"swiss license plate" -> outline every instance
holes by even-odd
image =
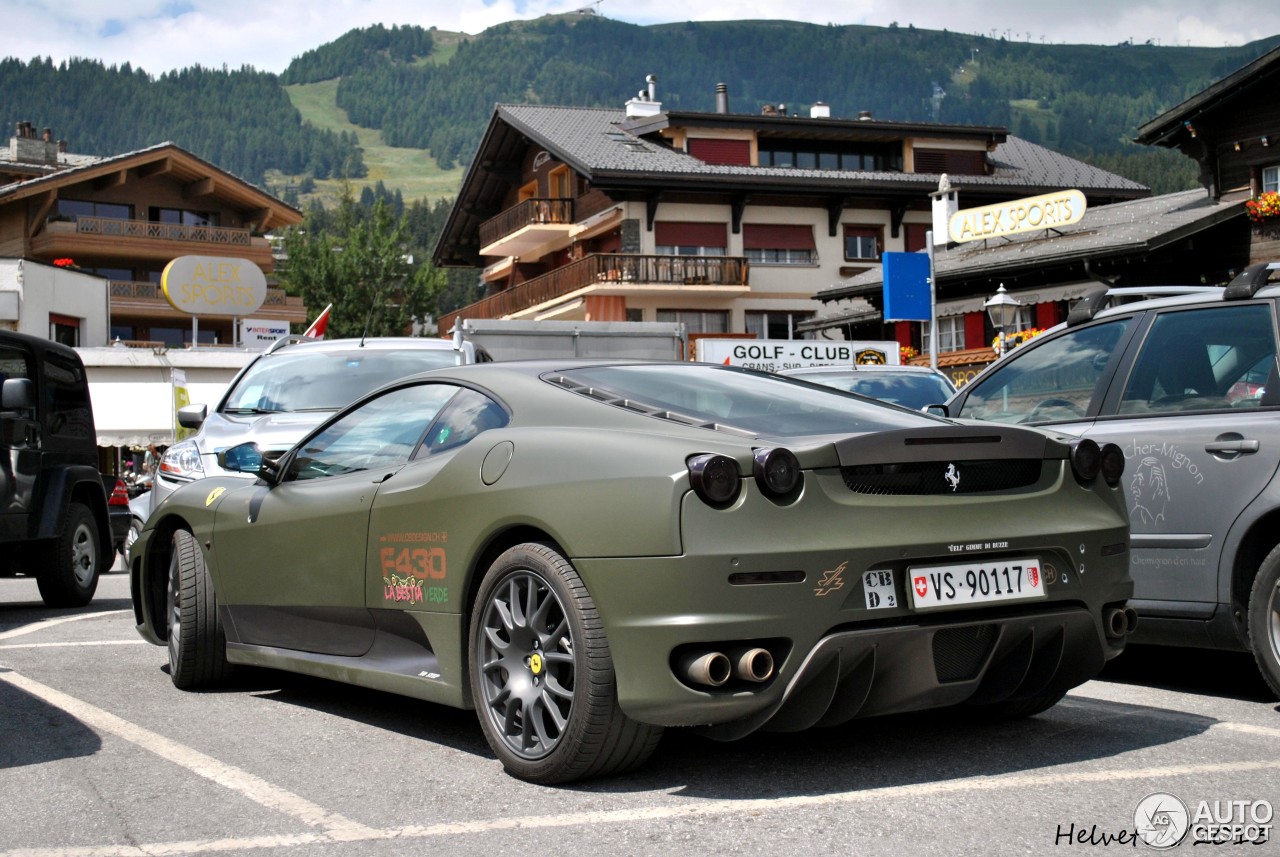
[[[927,610],[974,604],[1046,598],[1039,560],[1031,558],[1005,560],[908,568],[908,589],[915,610]]]

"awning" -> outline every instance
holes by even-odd
[[[176,406],[172,379],[174,368],[185,374],[189,403],[214,407],[222,397],[229,383],[241,368],[259,353],[236,349],[158,351],[106,347],[76,349],[86,366],[98,446],[144,447],[150,444],[167,445],[175,441]]]

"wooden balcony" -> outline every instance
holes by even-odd
[[[243,258],[269,272],[275,267],[270,245],[266,238],[253,236],[249,229],[242,228],[186,225],[148,221],[78,216],[72,221],[51,220],[31,241],[32,251],[39,258],[72,258],[78,261],[92,259],[115,260],[130,259],[166,262],[181,255],[207,255]]]
[[[164,296],[159,285],[151,282],[121,281],[109,280],[110,311],[113,317],[131,317],[157,319],[190,319],[190,315],[173,309]],[[277,320],[301,323],[308,321],[304,298],[287,295],[282,289],[269,287],[263,305],[253,313],[253,317],[266,317]]]
[[[617,254],[596,254],[510,288],[438,318],[438,331],[446,335],[458,318],[513,318],[590,293],[616,295],[664,294],[669,296],[711,293],[721,297],[738,295],[748,291],[748,262],[744,257],[712,256],[660,256]]]
[[[545,252],[568,244],[575,226],[573,200],[560,198],[530,198],[480,224],[478,232],[481,246],[481,256],[540,256]]]

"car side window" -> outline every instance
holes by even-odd
[[[1099,388],[1106,366],[1132,319],[1122,318],[1069,331],[1052,339],[1021,348],[998,369],[977,384],[964,401],[959,417],[1010,423],[1029,423],[1076,419],[1085,416],[1102,392]]]
[[[1157,316],[1146,335],[1123,392],[1119,409],[1122,415],[1194,410],[1219,410],[1261,407],[1267,379],[1276,361],[1276,341],[1270,309],[1263,304],[1248,305],[1223,305],[1192,310],[1164,312]]]
[[[428,428],[461,388],[447,384],[419,384],[392,390],[361,405],[306,440],[290,463],[286,479],[294,481],[322,478],[378,467],[395,466],[407,462],[422,440]]]
[[[462,446],[484,431],[505,426],[509,421],[505,410],[490,398],[474,390],[464,389],[459,392],[431,426],[425,444],[416,457],[435,454]]]

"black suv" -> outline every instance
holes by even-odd
[[[0,575],[26,574],[35,576],[44,603],[57,608],[87,605],[96,591],[99,575],[112,557],[107,497],[99,470],[95,430],[85,369],[74,349],[32,336],[0,330]]]
[[[1132,642],[1252,651],[1269,686],[1280,695],[1280,362],[1280,284],[1272,282],[1280,263],[1249,267],[1226,287],[1159,288],[1165,296],[1128,303],[1122,301],[1151,294],[1153,289],[1103,289],[1076,304],[1065,324],[1015,349],[964,387],[945,406],[952,417],[1036,425],[1121,446],[1126,458],[1124,481],[1131,522],[1131,570],[1135,588],[1131,604],[1141,617]]]

